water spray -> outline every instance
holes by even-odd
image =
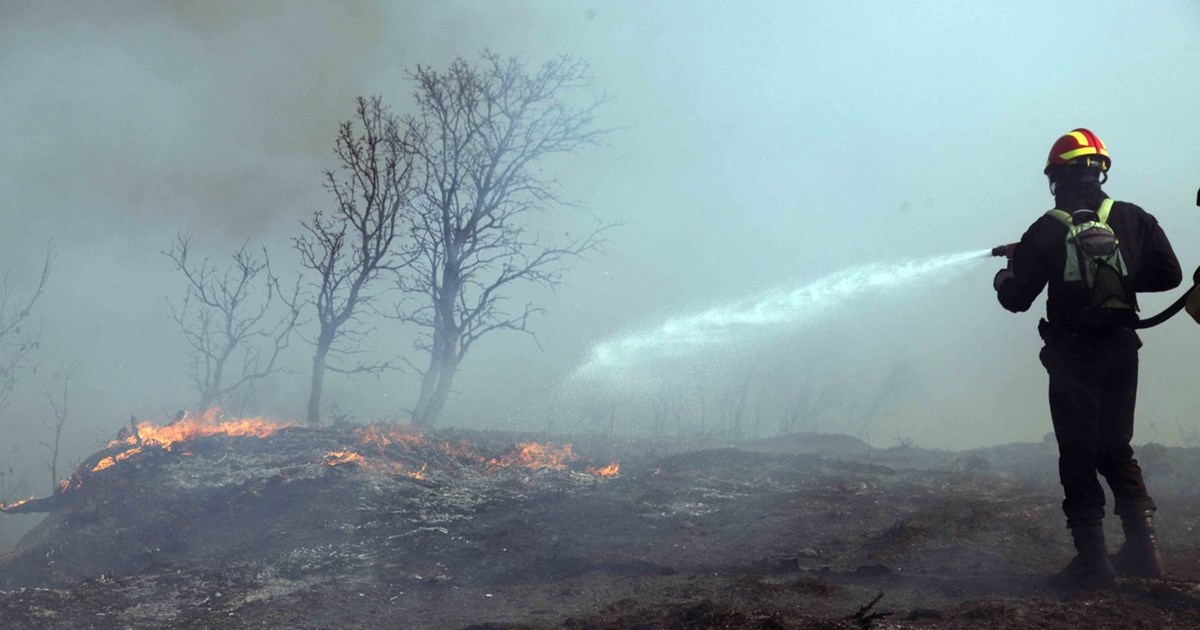
[[[995,254],[995,250],[975,250],[967,252],[934,257],[929,259],[870,264],[834,273],[797,288],[773,291],[758,297],[708,309],[696,314],[671,318],[655,328],[602,341],[593,346],[588,361],[573,374],[578,378],[610,376],[644,363],[690,354],[747,338],[753,332],[775,326],[792,326],[818,319],[842,307],[847,301],[869,292],[893,290],[962,266],[966,263],[986,259]]]

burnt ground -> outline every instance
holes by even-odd
[[[563,469],[487,465],[487,459],[502,459],[531,436],[485,433],[440,433],[417,445],[362,446],[351,431],[288,429],[265,438],[202,437],[181,450],[149,449],[83,479],[12,554],[0,557],[0,628],[252,628],[1200,628],[1200,554],[1194,533],[1200,525],[1200,452],[1150,445],[1140,450],[1160,506],[1159,524],[1170,580],[1126,580],[1104,592],[1054,591],[1043,580],[1073,555],[1060,512],[1053,444],[1021,444],[963,453],[904,448],[879,450],[842,436],[796,435],[740,445],[628,443],[598,438],[574,440],[575,461]],[[365,460],[329,466],[327,452],[351,447]],[[619,459],[622,474],[607,479],[585,471]],[[1119,526],[1109,518],[1111,548],[1120,542]]]

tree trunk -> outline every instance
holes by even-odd
[[[444,406],[454,373],[461,358],[458,354],[459,332],[454,321],[454,299],[460,286],[457,266],[448,263],[443,272],[443,285],[442,292],[435,303],[436,321],[431,342],[429,366],[423,375],[420,395],[413,410],[412,424],[429,429],[435,424]],[[448,257],[457,251],[448,247]]]
[[[324,377],[326,369],[326,359],[330,343],[319,340],[313,362],[313,369],[307,415],[307,422],[310,427],[317,427],[321,426],[320,407]]]
[[[431,358],[429,367],[423,377],[420,395],[417,403],[414,407],[412,421],[415,425],[428,428],[436,424],[447,401],[458,365],[458,361],[453,357],[435,353]]]
[[[197,411],[204,412],[210,408],[215,397],[214,391],[210,389],[206,389],[202,394]]]
[[[56,431],[51,460],[49,466],[51,474],[51,489],[52,493],[56,490],[58,486],[57,463],[59,455],[62,427],[61,421],[56,428]]]
[[[225,357],[218,360],[211,376],[210,386],[204,391],[199,411],[203,412],[208,410],[218,398],[223,377],[223,373]],[[232,348],[225,353],[227,357]]]
[[[427,426],[432,427],[440,417],[448,398],[454,377],[457,371],[458,361],[452,358],[448,358],[443,361],[437,385],[434,391],[427,415],[428,421]]]
[[[431,352],[429,365],[422,377],[421,387],[418,400],[414,407],[411,420],[412,424],[423,427],[431,426],[429,412],[434,396],[440,372],[441,354],[435,350]]]

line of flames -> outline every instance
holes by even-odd
[[[526,442],[517,444],[517,450],[497,458],[490,459],[487,464],[487,468],[503,468],[518,465],[535,470],[543,469],[564,470],[569,463],[577,459],[569,443],[561,446],[531,442]]]
[[[227,418],[217,407],[198,414],[188,414],[168,424],[158,425],[151,422],[138,422],[108,444],[108,448],[128,447],[122,451],[101,460],[92,467],[91,473],[103,471],[142,452],[148,446],[177,451],[179,445],[198,438],[221,435],[265,438],[294,424],[257,418]],[[434,446],[449,456],[478,463],[490,470],[518,466],[536,470],[564,470],[578,458],[569,443],[560,445],[525,442],[517,444],[515,451],[490,459],[478,453],[465,439],[456,444],[449,441],[435,442]],[[406,425],[368,425],[354,430],[360,446],[375,451],[381,456],[393,445],[406,450],[432,443],[420,430]],[[354,448],[329,451],[321,463],[330,466],[366,463],[366,458]],[[614,462],[601,468],[588,467],[586,472],[601,477],[619,476],[619,465]],[[416,471],[403,470],[403,464],[397,464],[399,472],[415,479],[425,479],[427,464]]]
[[[279,422],[257,417],[251,418],[227,418],[219,408],[212,408],[197,414],[186,414],[181,418],[164,425],[146,421],[138,422],[123,431],[119,437],[109,442],[107,448],[127,446],[126,450],[101,460],[91,469],[92,473],[100,472],[143,451],[146,445],[174,451],[177,445],[199,438],[220,435],[238,437],[267,437],[279,430],[293,426],[290,422]]]
[[[14,509],[26,504],[35,499],[35,497],[31,496],[25,499],[18,500],[12,503],[7,503],[0,500],[0,511],[4,511]]]
[[[557,445],[532,442],[518,443],[516,451],[491,459],[479,454],[465,439],[456,444],[449,441],[441,441],[436,444],[437,448],[447,455],[476,462],[492,469],[519,466],[535,470],[547,469],[554,470],[565,470],[571,462],[578,459],[570,444]],[[382,455],[389,446],[396,444],[407,450],[430,443],[419,429],[403,425],[369,425],[355,430],[361,445],[375,449]],[[619,463],[613,462],[605,467],[587,467],[586,472],[601,477],[615,477],[619,475]]]
[[[258,417],[246,418],[227,418],[219,408],[213,408],[198,414],[186,414],[180,419],[164,425],[157,425],[151,422],[145,421],[136,424],[136,433],[129,431],[122,437],[109,443],[110,448],[123,444],[134,446],[147,444],[167,449],[178,443],[203,437],[219,435],[232,436],[267,437],[279,430],[293,426],[291,422],[278,422]]]
[[[127,459],[143,451],[143,446],[136,446],[101,460],[93,467],[91,472],[95,473],[104,470],[113,466],[119,462]]]

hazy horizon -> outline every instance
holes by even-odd
[[[163,419],[197,402],[184,370],[186,349],[167,307],[184,296],[180,278],[164,254],[177,232],[193,234],[194,255],[219,262],[244,243],[269,249],[273,263],[290,274],[299,268],[290,241],[313,211],[331,206],[320,172],[335,165],[332,149],[337,123],[352,117],[354,97],[378,94],[399,113],[413,107],[407,71],[493,51],[535,66],[561,53],[589,63],[592,95],[608,94],[597,124],[613,128],[604,145],[547,163],[566,198],[579,201],[603,221],[617,223],[603,252],[575,265],[563,288],[519,294],[548,310],[534,325],[539,342],[519,334],[488,336],[468,355],[440,426],[586,432],[595,409],[616,402],[618,432],[652,434],[654,401],[670,398],[685,415],[694,413],[701,387],[711,413],[741,378],[755,383],[746,412],[759,414],[758,437],[773,435],[794,393],[807,391],[827,401],[793,429],[853,434],[884,448],[903,438],[923,447],[960,448],[1040,439],[1050,428],[1035,325],[1045,302],[1016,317],[997,305],[990,281],[1000,261],[972,261],[892,290],[855,293],[817,316],[772,323],[747,345],[713,344],[669,365],[677,384],[636,376],[638,386],[580,386],[570,379],[602,344],[809,286],[847,270],[968,253],[1012,241],[1052,203],[1041,169],[1048,148],[1060,133],[1085,125],[1108,143],[1114,162],[1107,192],[1151,211],[1168,232],[1188,276],[1198,263],[1200,133],[1200,6],[1185,0],[1133,5],[1118,2],[986,3],[607,2],[91,3],[0,1],[0,218],[0,263],[22,292],[32,285],[49,241],[55,252],[49,284],[34,316],[42,344],[0,419],[0,459],[27,469],[41,489],[47,394],[70,366],[73,380],[64,470],[134,416]],[[1143,334],[1137,442],[1192,440],[1200,394],[1190,379],[1200,331],[1184,316]],[[415,376],[398,372],[352,380],[329,375],[325,400],[360,421],[398,419],[415,398]],[[284,358],[289,371],[263,384],[246,413],[303,421],[312,348],[297,339]],[[414,359],[411,330],[382,319],[374,347]],[[1159,311],[1183,289],[1141,298],[1144,315]],[[549,218],[547,230],[573,223]]]

